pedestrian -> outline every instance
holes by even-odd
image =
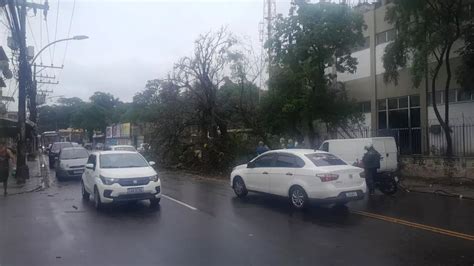
[[[369,195],[373,195],[375,191],[375,186],[374,182],[377,174],[377,169],[381,168],[380,167],[380,162],[381,156],[379,152],[371,145],[365,147],[366,151],[367,151],[364,155],[362,159],[362,163],[365,171],[365,177],[368,189],[369,189]]]
[[[295,148],[295,144],[293,140],[294,139],[288,139],[287,148],[288,149],[293,149]]]
[[[286,142],[285,138],[281,137],[283,138],[280,138],[280,148],[282,149],[286,149],[286,147],[287,149]]]
[[[259,141],[258,145],[256,149],[256,150],[257,155],[259,155],[269,150],[268,146],[265,145],[263,141]]]
[[[6,197],[7,193],[7,186],[9,175],[9,170],[10,164],[9,166],[9,161],[12,160],[13,164],[16,164],[16,159],[11,150],[7,148],[5,141],[1,140],[0,141],[0,180],[3,184],[4,190],[4,194]]]

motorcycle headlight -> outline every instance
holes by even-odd
[[[158,175],[154,175],[152,176],[151,177],[150,175],[149,180],[153,182],[157,182],[159,179]]]
[[[101,175],[100,174],[100,178],[103,184],[107,185],[111,185],[119,181],[117,180],[119,179],[113,178],[111,178],[105,177]]]

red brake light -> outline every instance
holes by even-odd
[[[338,174],[317,174],[316,176],[320,178],[322,182],[327,182],[337,180],[339,176]]]

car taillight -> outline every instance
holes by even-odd
[[[316,176],[320,178],[322,182],[327,182],[335,180],[337,180],[339,176],[338,174],[317,174]]]

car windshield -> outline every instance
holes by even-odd
[[[80,159],[87,158],[88,156],[88,152],[84,149],[64,149],[66,150],[62,150],[60,157],[60,158],[64,160],[73,159]]]
[[[326,166],[343,165],[347,165],[345,162],[336,156],[332,154],[326,153],[314,153],[312,154],[306,154],[305,156],[312,161],[315,166],[320,167]]]
[[[140,155],[136,153],[119,153],[115,154],[102,154],[100,157],[100,162],[101,168],[126,168],[141,167],[145,167],[149,166],[146,160]]]
[[[135,148],[131,146],[120,146],[118,147],[114,147],[113,150],[118,151],[135,151]]]
[[[69,142],[65,142],[67,143],[57,143],[53,144],[52,149],[51,147],[52,152],[58,152],[62,149],[68,147],[72,147],[73,145]]]

